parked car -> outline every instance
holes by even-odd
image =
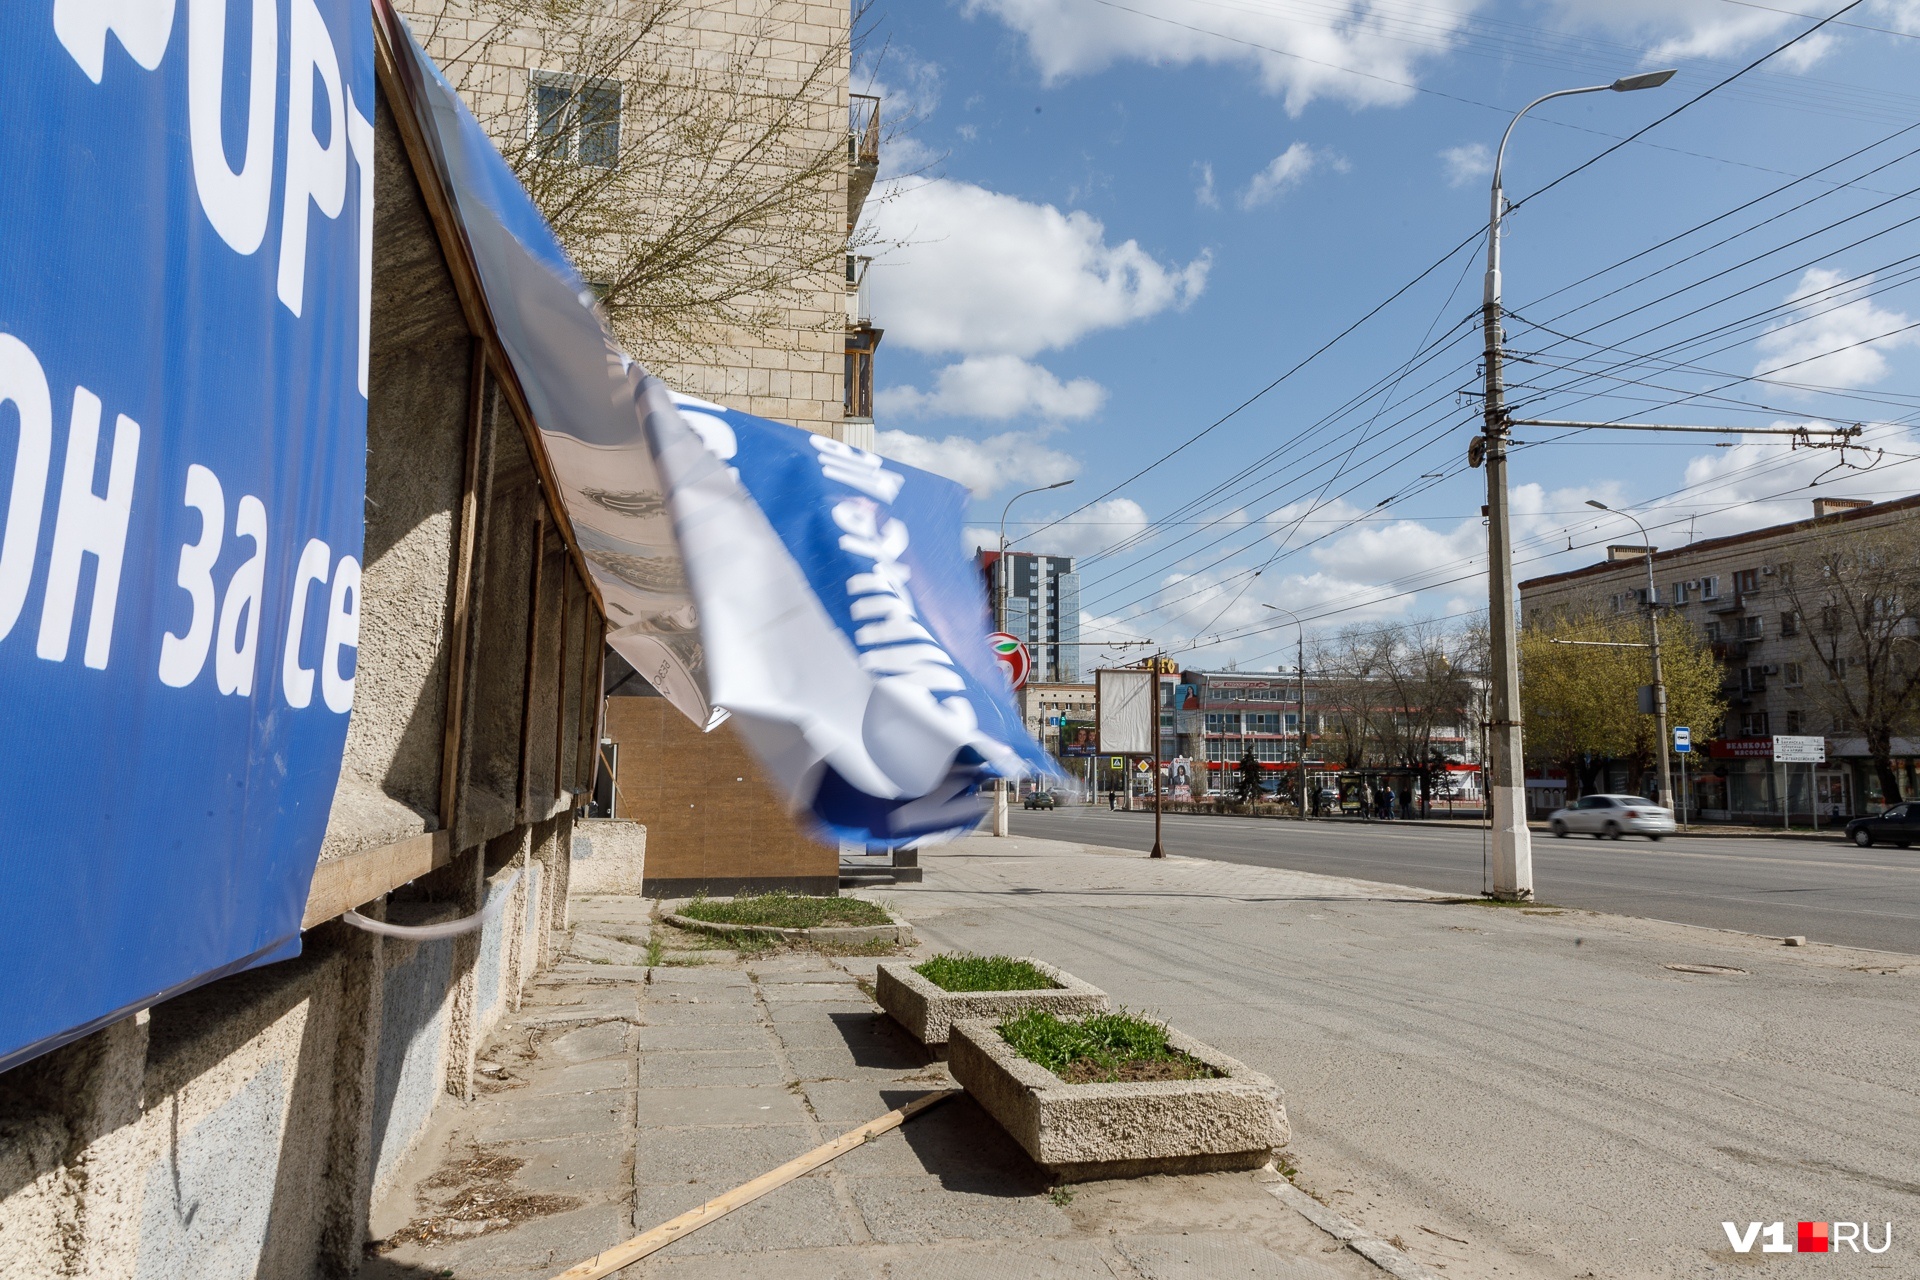
[[[1868,847],[1877,843],[1896,845],[1904,849],[1920,840],[1920,803],[1894,804],[1879,815],[1856,818],[1848,822],[1845,829],[1847,838],[1860,847]]]
[[[1549,823],[1554,835],[1563,838],[1572,833],[1587,833],[1599,838],[1619,839],[1623,834],[1639,834],[1656,841],[1677,829],[1672,812],[1643,797],[1611,794],[1597,794],[1582,797],[1573,804],[1550,814]]]
[[[1058,806],[1054,793],[1047,791],[1035,791],[1027,794],[1023,802],[1026,809],[1054,809]]]

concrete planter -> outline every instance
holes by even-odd
[[[956,1021],[985,1018],[996,1023],[1036,1008],[1065,1018],[1105,1012],[1111,1007],[1108,996],[1096,988],[1042,961],[1022,958],[1058,984],[1058,988],[1018,991],[948,992],[914,971],[912,962],[889,962],[877,966],[874,998],[890,1016],[924,1044],[937,1048],[947,1045],[950,1028]]]
[[[1000,1037],[996,1020],[965,1020],[951,1026],[948,1059],[952,1075],[1038,1163],[1063,1182],[1261,1167],[1290,1137],[1281,1091],[1271,1080],[1201,1042],[1170,1030],[1167,1043],[1222,1073],[1218,1079],[1137,1083],[1069,1084],[1041,1066],[1022,1058]]]
[[[758,935],[778,938],[790,942],[811,942],[842,946],[860,946],[878,942],[908,946],[915,942],[911,926],[898,921],[885,925],[857,926],[823,926],[808,928],[789,928],[761,925],[744,925],[696,920],[670,909],[665,916],[667,922],[681,928],[722,936]],[[671,905],[677,907],[693,900],[687,899]]]

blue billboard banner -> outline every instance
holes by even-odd
[[[0,1069],[203,980],[297,951],[299,923],[339,771],[353,693],[362,546],[372,199],[374,58],[366,0],[24,0],[8,5],[0,54],[0,166],[0,520]]]
[[[968,491],[956,483],[839,441],[685,396],[670,396],[650,378],[648,427],[668,487],[689,585],[699,609],[710,691],[780,785],[826,837],[888,847],[952,837],[972,829],[986,812],[980,784],[989,778],[1058,773],[1054,763],[1026,731],[1003,669],[991,649],[985,586],[964,555],[961,531]]]
[[[829,438],[672,393],[621,349],[594,307],[594,297],[485,133],[397,15],[378,4],[416,118],[445,180],[502,346],[530,407],[570,521],[608,611],[609,643],[685,714],[708,729],[729,721],[820,838],[889,847],[968,831],[984,815],[983,780],[1057,769],[1026,731],[989,645],[985,588],[962,552],[963,487]]]

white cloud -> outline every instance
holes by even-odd
[[[1210,162],[1200,162],[1195,167],[1201,176],[1200,184],[1195,191],[1196,205],[1207,208],[1219,208],[1219,202],[1215,187],[1214,171]]]
[[[876,432],[876,452],[967,485],[976,498],[983,498],[1019,480],[1031,486],[1075,477],[1081,468],[1078,459],[1042,444],[1029,432],[1006,432],[981,441],[955,435],[936,439],[889,428]]]
[[[1438,153],[1446,169],[1448,186],[1457,188],[1479,179],[1491,177],[1493,158],[1491,150],[1485,143],[1475,142],[1445,149]]]
[[[1915,331],[1885,336],[1912,322],[1904,313],[1882,308],[1866,296],[1843,302],[1844,297],[1864,291],[1872,277],[1846,284],[1842,272],[1820,267],[1807,270],[1787,300],[1795,305],[1794,316],[1758,338],[1755,345],[1761,356],[1753,371],[1760,376],[1777,370],[1782,381],[1845,387],[1865,387],[1884,378],[1889,370],[1885,352],[1915,343]]]
[[[911,416],[960,416],[1003,421],[1018,416],[1034,416],[1053,421],[1083,419],[1097,412],[1106,400],[1106,389],[1092,379],[1078,378],[1065,382],[1043,367],[1012,355],[974,356],[939,370],[934,390],[926,393],[911,385],[891,387],[876,393],[876,406],[881,414]]]
[[[1043,528],[1059,515],[1058,511],[1042,516],[1022,515],[1018,523],[1008,525],[1008,539],[1017,541],[1020,550],[1043,554],[1082,557],[1105,551],[1148,531],[1150,522],[1143,508],[1133,499],[1115,498],[1098,502],[1051,527]],[[978,548],[998,548],[998,527],[967,529],[970,544]]]
[[[1702,58],[1726,58],[1779,42],[1809,25],[1804,15],[1809,6],[1781,4],[1767,6],[1731,4],[1723,0],[1558,0],[1560,25],[1575,30],[1600,33],[1628,41],[1645,50],[1645,69]],[[1835,44],[1831,28],[1799,42],[1768,64],[1771,69],[1803,71],[1821,59]]]
[[[1330,151],[1314,149],[1304,142],[1296,141],[1253,177],[1238,201],[1242,210],[1250,210],[1270,202],[1303,182],[1317,168],[1325,166],[1344,173],[1349,167],[1346,161]]]
[[[1287,110],[1296,115],[1317,97],[1329,97],[1355,105],[1398,104],[1412,96],[1420,62],[1449,51],[1479,0],[1430,0],[1420,8],[1418,42],[1407,39],[1406,13],[1368,0],[1330,0],[1310,6],[1228,5],[1212,0],[1159,0],[1139,14],[1082,0],[967,0],[967,14],[994,16],[1024,37],[1031,58],[1049,82],[1094,72],[1120,61],[1135,60],[1159,66],[1244,65],[1255,69],[1267,91],[1283,96]]]
[[[1132,240],[1109,245],[1103,223],[1083,211],[1066,212],[956,180],[898,183],[872,211],[872,226],[881,240],[900,246],[881,255],[869,274],[875,314],[887,330],[889,342],[927,353],[1031,355],[1070,344],[1092,331],[1125,325],[1190,303],[1204,289],[1210,261],[1205,253],[1183,266],[1164,265]]]

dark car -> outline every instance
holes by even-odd
[[[1920,840],[1920,803],[1903,803],[1892,806],[1877,816],[1856,818],[1848,822],[1845,829],[1847,837],[1858,846],[1867,847],[1876,844],[1891,844],[1906,848]]]
[[[1024,808],[1029,809],[1053,809],[1057,807],[1056,795],[1049,791],[1036,791],[1028,794],[1024,799]]]

